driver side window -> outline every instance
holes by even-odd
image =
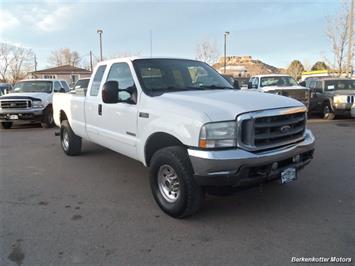
[[[116,81],[118,82],[119,90],[119,98],[123,100],[128,100],[131,96],[132,95],[132,103],[137,101],[136,100],[136,87],[129,67],[127,63],[117,63],[113,64],[109,72],[107,79],[107,81]],[[127,90],[131,92],[131,93],[126,92],[121,90]]]

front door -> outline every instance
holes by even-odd
[[[102,103],[102,122],[100,125],[101,130],[100,134],[102,138],[103,145],[118,152],[127,156],[135,158],[137,152],[136,148],[137,142],[137,91],[131,72],[129,65],[126,63],[114,63],[110,69],[106,81],[117,81],[119,86],[119,98],[125,100],[129,97],[130,101],[128,102],[121,102],[112,104]],[[121,90],[128,90],[133,91],[132,97],[126,92]]]

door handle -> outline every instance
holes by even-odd
[[[100,115],[101,117],[102,113],[102,104],[99,104],[98,107],[98,115]]]

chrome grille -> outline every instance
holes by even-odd
[[[306,126],[306,109],[303,107],[299,108],[292,108],[280,109],[243,114],[237,118],[238,132],[238,146],[251,151],[264,150],[279,147],[302,140],[303,138]]]
[[[31,101],[25,100],[18,100],[14,101],[2,100],[4,101],[0,101],[1,107],[3,109],[25,109],[31,107]]]

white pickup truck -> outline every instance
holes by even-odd
[[[6,129],[10,129],[14,123],[41,123],[42,127],[49,128],[54,126],[52,107],[52,98],[54,93],[59,92],[69,92],[69,86],[65,80],[47,79],[29,79],[27,80],[22,80],[16,83],[13,89],[7,94],[0,97],[0,120],[2,128]]]
[[[122,58],[102,62],[97,65],[89,83],[86,95],[72,93],[54,95],[53,107],[55,123],[60,127],[61,146],[67,155],[78,155],[81,150],[81,142],[83,138],[101,145],[141,162],[150,169],[150,183],[154,198],[163,211],[172,216],[181,218],[192,214],[199,210],[202,204],[205,192],[218,193],[226,188],[251,186],[273,180],[280,180],[283,184],[296,179],[298,170],[302,168],[312,160],[315,138],[306,127],[306,109],[303,104],[293,99],[270,94],[254,92],[242,92],[234,89],[224,78],[208,65],[199,61],[184,59],[152,58]],[[200,76],[204,76],[201,82]]]

